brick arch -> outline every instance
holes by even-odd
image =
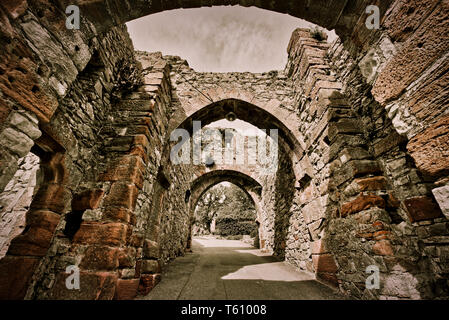
[[[205,192],[214,186],[224,181],[230,182],[238,186],[248,194],[257,208],[257,204],[263,187],[261,183],[256,180],[257,178],[254,173],[249,172],[245,173],[234,170],[211,170],[213,171],[206,172],[198,176],[191,182],[190,187],[191,196],[190,200],[191,206],[190,208],[193,213],[198,201]]]

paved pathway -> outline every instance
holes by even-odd
[[[146,297],[140,297],[136,299],[155,300],[250,300],[256,299],[265,300],[336,299],[342,299],[334,290],[314,280],[312,274],[297,271],[291,266],[283,262],[278,262],[272,257],[240,241],[230,240],[219,240],[209,237],[194,238],[193,245],[193,252],[172,261],[165,269],[162,275],[162,280]]]

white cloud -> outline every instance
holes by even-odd
[[[177,55],[187,60],[192,68],[201,72],[228,72],[232,71],[245,72],[261,72],[284,69],[287,59],[287,47],[292,31],[299,27],[315,27],[310,23],[290,16],[252,7],[248,8],[236,6],[193,9],[181,9],[164,12],[147,16],[127,23],[128,29],[136,49],[149,52],[160,51],[165,55]]]

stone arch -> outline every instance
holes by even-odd
[[[434,171],[437,176],[447,174],[447,157],[440,157],[446,155],[448,150],[445,146],[448,136],[444,126],[447,122],[447,114],[440,110],[444,103],[436,104],[436,108],[428,108],[424,105],[410,101],[397,102],[398,99],[410,93],[419,98],[427,84],[437,84],[426,95],[426,102],[434,102],[438,85],[444,84],[447,78],[427,78],[428,74],[438,76],[442,74],[431,72],[440,66],[447,67],[447,45],[434,45],[439,42],[444,43],[447,27],[447,2],[439,2],[438,7],[445,10],[436,10],[431,5],[418,9],[424,14],[406,17],[401,12],[407,12],[407,1],[386,1],[381,4],[382,13],[391,5],[389,16],[383,20],[382,31],[368,31],[363,27],[364,21],[363,11],[369,1],[361,1],[357,7],[351,8],[352,2],[330,1],[321,1],[298,3],[276,1],[259,5],[264,8],[289,13],[330,28],[334,24],[337,32],[345,42],[343,53],[347,49],[361,63],[362,75],[375,80],[373,84],[374,89],[369,88],[376,100],[389,111],[388,117],[395,119],[395,128],[405,125],[404,131],[409,139],[416,137],[408,147],[412,152],[423,155],[422,164],[438,163],[421,152],[423,146],[430,149],[429,153],[443,159],[440,165],[429,171]],[[110,28],[135,17],[160,11],[183,6],[184,2],[168,3],[156,2],[149,6],[148,1],[84,1],[81,5],[82,11],[92,16],[82,16],[83,20],[82,29],[78,31],[67,30],[63,27],[65,16],[62,3],[57,9],[48,4],[42,12],[39,1],[22,1],[17,4],[1,4],[2,26],[2,36],[0,40],[5,49],[1,57],[0,88],[4,94],[0,98],[1,142],[5,136],[11,137],[10,123],[3,123],[13,111],[11,106],[24,108],[38,116],[41,124],[51,120],[66,92],[73,84],[77,73],[87,65],[92,55],[92,49],[99,40],[104,44],[109,43],[96,33],[116,29]],[[336,281],[335,272],[338,269],[324,245],[320,245],[319,232],[323,226],[321,216],[316,217],[322,203],[329,204],[326,214],[330,217],[343,218],[338,221],[351,226],[357,226],[357,221],[344,220],[346,215],[355,216],[364,219],[365,210],[359,212],[359,208],[373,208],[372,213],[378,213],[377,206],[386,206],[382,197],[373,197],[369,193],[357,198],[355,194],[350,193],[358,188],[350,189],[349,198],[340,199],[338,203],[334,202],[328,191],[347,191],[342,189],[338,190],[332,184],[320,183],[319,198],[310,200],[302,211],[309,211],[316,242],[314,254],[318,272]],[[344,132],[361,131],[359,123],[348,118],[345,109],[349,106],[330,116],[340,120],[332,122],[328,131],[323,129],[329,120],[323,116],[324,127],[317,127],[316,138],[325,130],[328,137],[317,141],[327,149],[331,136],[335,138],[331,150],[341,158],[341,162],[346,163],[343,168],[349,180],[343,183],[349,183],[352,178],[357,178],[356,184],[361,183],[360,187],[369,188],[368,192],[376,191],[382,196],[385,188],[382,177],[378,177],[373,181],[369,175],[377,175],[381,173],[380,167],[363,150],[351,149],[343,151],[339,149],[337,134],[343,137],[340,141],[345,141]],[[310,37],[310,32],[305,30],[303,40],[300,32],[295,35],[289,47],[293,59],[297,58],[301,66],[290,65],[296,87],[307,86],[307,92],[313,93],[300,98],[315,102],[318,90],[311,90],[314,86],[326,89],[339,85],[326,80],[330,74],[321,73],[317,70],[321,67],[315,54],[325,57],[328,47],[314,42]],[[154,119],[142,118],[137,121],[133,119],[132,123],[137,125],[129,131],[127,136],[118,136],[108,148],[117,152],[127,152],[129,144],[133,145],[132,155],[141,155],[145,163],[149,162],[145,152],[150,140],[146,127]],[[127,184],[117,183],[112,190],[116,194],[109,197],[109,203],[122,205],[126,210],[116,210],[114,220],[131,220],[128,207],[134,207],[137,189]],[[140,186],[142,181],[140,169],[135,164],[143,163],[138,159],[127,157],[113,167],[107,181],[125,180],[122,176],[126,175],[126,180]],[[425,219],[429,220],[428,213],[440,218],[441,214],[428,197],[415,196],[402,204],[419,210],[414,214],[426,213]],[[425,119],[419,121],[426,125],[422,128],[414,123],[414,117],[410,117],[411,124],[403,121],[404,109],[401,103],[413,103],[414,113],[425,110],[436,113],[433,124]],[[388,238],[389,227],[387,222],[386,229],[372,247],[375,255],[393,255]],[[127,235],[127,225],[97,223],[97,230],[104,230],[104,238],[110,239],[108,232],[117,231],[117,235],[121,237]],[[331,173],[336,173],[329,182],[333,182],[342,177],[339,167],[331,167]],[[403,29],[397,25],[403,23],[398,17],[406,18],[406,29],[413,30],[406,35],[401,34]],[[330,243],[346,242],[348,235],[335,232],[342,239],[332,238]],[[125,190],[129,196],[129,203],[117,203]],[[146,111],[153,110],[154,102],[138,105]],[[136,280],[119,279],[122,287],[129,282],[137,286]],[[388,38],[399,40],[400,44],[397,48],[393,48]],[[35,140],[35,130],[27,130],[24,134]],[[192,7],[201,6],[200,2],[190,1],[185,6]],[[137,235],[132,234],[136,247],[141,246]],[[84,225],[87,236],[94,223]],[[26,153],[33,143],[27,143],[22,151]],[[312,82],[308,83],[301,82],[304,75]],[[415,83],[420,82],[418,86],[409,90],[408,86]],[[323,174],[327,180],[329,170],[325,167]],[[117,124],[117,133],[122,132],[122,124]],[[213,5],[223,4],[224,1],[211,1]],[[326,13],[331,13],[332,17],[326,22]],[[383,43],[378,42],[380,35],[385,36]],[[344,6],[340,12],[332,6]],[[427,128],[429,132],[422,131],[424,135],[419,136],[418,132]],[[1,164],[13,162],[2,158]],[[137,105],[128,101],[130,109]],[[370,68],[377,58],[376,68]],[[122,42],[115,37],[113,44]],[[302,59],[310,53],[310,60]],[[115,54],[107,54],[108,58],[114,58]],[[299,75],[295,74],[295,69],[301,69]],[[245,1],[244,5],[258,4]],[[353,238],[355,243],[359,235],[355,234]],[[295,44],[299,41],[309,46]],[[103,274],[96,275],[104,281]],[[111,74],[110,65],[105,69]],[[369,74],[373,70],[381,74]],[[318,153],[315,158],[321,158],[322,154]],[[144,133],[139,137],[130,135]],[[59,79],[50,76],[59,74]],[[26,15],[28,19],[17,19]],[[156,123],[156,129],[163,125]],[[157,163],[159,157],[152,157]],[[447,191],[447,185],[440,187]],[[382,211],[382,217],[389,217]],[[118,61],[113,61],[109,64],[114,65]],[[26,265],[16,269],[23,270]],[[348,286],[354,287],[350,280]],[[94,292],[90,297],[99,295]],[[3,177],[4,168],[0,168]],[[302,180],[307,183],[310,178]],[[337,219],[331,221],[336,225]],[[376,221],[376,229],[380,224]],[[398,235],[403,230],[397,230]],[[24,68],[29,72],[23,73]],[[378,218],[373,214],[372,219]],[[115,278],[110,276],[108,281]],[[306,199],[308,192],[304,192]],[[279,183],[285,182],[279,179]],[[310,108],[311,113],[315,111]],[[338,164],[339,160],[333,163]]]
[[[99,32],[116,25],[151,14],[173,9],[184,8],[197,8],[207,6],[234,5],[240,5],[246,7],[254,6],[259,8],[281,13],[286,13],[292,16],[298,17],[319,25],[329,30],[335,29],[338,35],[345,38],[350,36],[360,17],[369,3],[365,1],[357,6],[351,8],[347,3],[336,0],[331,1],[321,0],[312,2],[283,1],[264,2],[240,0],[236,1],[216,0],[208,1],[207,5],[200,1],[160,1],[149,4],[146,0],[131,0],[126,2],[114,1],[74,1],[79,2],[80,9],[89,13],[88,18],[95,26]],[[388,7],[388,3],[380,4],[382,14]]]
[[[258,208],[257,213],[263,212],[260,231],[269,230],[259,238],[267,245],[262,247],[275,254],[282,259],[284,255],[285,243],[287,234],[281,230],[283,225],[288,224],[288,217],[292,212],[294,191],[303,188],[305,183],[314,177],[314,171],[308,155],[304,151],[299,132],[295,127],[294,123],[299,120],[294,112],[290,110],[277,99],[259,98],[256,92],[226,85],[210,89],[199,87],[199,90],[192,90],[182,94],[177,89],[179,105],[174,117],[171,121],[169,127],[184,129],[191,133],[193,129],[193,121],[201,121],[202,127],[218,120],[224,119],[229,112],[235,113],[236,118],[247,122],[261,129],[278,129],[279,135],[279,147],[278,168],[283,167],[270,177],[266,177],[262,167],[247,165],[237,165],[215,164],[212,169],[201,167],[197,168],[199,175],[209,172],[228,170],[238,171],[256,179],[261,185],[265,183],[272,190],[267,192],[267,201],[268,207]],[[168,154],[172,144],[168,143],[163,154]],[[196,202],[190,202],[190,210],[194,210]],[[191,195],[190,199],[198,199],[190,189]],[[273,198],[269,199],[269,192],[276,193]],[[261,194],[260,198],[255,200],[256,205],[263,198]]]
[[[259,221],[259,215],[261,205],[262,191],[263,187],[260,182],[256,180],[257,178],[254,172],[248,172],[244,173],[240,171],[227,169],[217,169],[206,172],[203,172],[196,176],[194,178],[190,184],[189,190],[191,194],[189,205],[189,209],[191,218],[191,224],[193,224],[193,215],[199,199],[210,189],[221,182],[228,182],[232,183],[244,191],[253,204],[256,210],[256,221]],[[189,241],[188,248],[191,248],[191,231],[192,225],[190,225],[189,234]]]
[[[12,16],[11,21],[5,23],[5,54],[12,53],[12,59],[6,59],[8,63],[1,82],[1,88],[11,105],[17,104],[37,115],[42,122],[48,122],[58,107],[58,100],[65,95],[66,89],[70,87],[76,77],[76,73],[84,68],[92,55],[92,44],[97,42],[96,36],[102,33],[133,19],[161,11],[179,8],[194,8],[204,6],[204,1],[160,1],[148,3],[144,0],[115,1],[111,0],[97,1],[90,0],[71,3],[79,5],[82,13],[82,30],[68,30],[64,27],[66,16],[63,3],[53,6],[46,4],[44,9],[39,1],[31,3],[7,5],[3,8]],[[389,38],[403,40],[408,37],[398,36],[402,29],[397,25],[398,17],[405,17],[413,30],[411,18],[406,16],[408,4],[398,1],[377,1],[382,19],[382,30],[375,31],[364,28],[364,23],[367,16],[364,9],[373,3],[366,0],[358,3],[322,0],[313,2],[307,1],[299,3],[291,0],[286,2],[232,1],[215,0],[208,2],[208,6],[236,4],[244,6],[253,6],[302,18],[326,28],[336,30],[349,52],[359,60],[362,59],[360,67],[369,66],[374,62],[374,67],[369,69],[375,73],[382,71],[373,85],[373,97],[384,107],[388,107],[389,115],[395,118],[396,129],[400,129],[406,119],[409,108],[396,108],[402,103],[395,103],[414,80],[442,56],[445,46],[438,50],[431,50],[438,38],[437,32],[447,29],[446,19],[440,19],[439,15],[447,14],[445,10],[434,10],[440,13],[425,12],[420,19],[432,18],[433,23],[427,23],[422,27],[436,36],[427,38],[425,47],[417,35],[406,47],[393,48]],[[416,136],[415,140],[411,140],[409,148],[421,167],[434,166],[428,156],[421,154],[419,147],[424,146],[430,141],[429,136],[438,135],[439,127],[448,120],[443,117],[437,117],[440,122],[429,122],[423,119],[418,126],[410,116],[412,124],[406,122],[406,133],[409,140]],[[28,14],[35,18],[24,26],[28,39],[15,29],[20,27],[16,18]],[[51,53],[40,46],[32,47],[26,43],[53,42]],[[59,71],[64,71],[66,79],[46,79],[46,75]],[[11,111],[6,103],[2,103],[0,119],[4,120]],[[24,75],[16,71],[21,69],[19,60],[26,61],[28,72]],[[417,64],[410,58],[415,52],[423,63]],[[442,168],[438,167],[430,170],[445,173],[447,163]],[[366,79],[375,79],[377,74],[366,74]],[[402,78],[408,67],[414,71]],[[446,140],[440,138],[437,144],[443,146]],[[37,27],[41,32],[29,32]],[[14,90],[9,78],[15,81]],[[428,51],[431,59],[424,58]],[[38,34],[45,34],[44,38],[37,37]],[[430,98],[435,98],[438,94],[432,94]],[[418,106],[418,111],[426,108]],[[442,159],[446,152],[441,152]],[[447,9],[441,4],[441,9]],[[383,36],[385,41],[379,41]]]
[[[205,90],[206,95],[212,99],[210,100],[206,99],[204,94],[197,93],[197,95],[185,101],[180,100],[183,112],[178,111],[178,116],[173,119],[170,124],[170,128],[183,128],[192,133],[193,121],[201,121],[201,125],[205,126],[218,120],[224,119],[229,112],[233,112],[237,118],[253,125],[261,129],[266,129],[269,135],[269,129],[278,129],[279,137],[279,145],[283,152],[285,152],[291,160],[296,180],[296,187],[300,186],[300,181],[304,176],[313,177],[314,173],[308,156],[304,151],[306,147],[294,123],[299,121],[295,113],[283,107],[281,102],[276,99],[272,99],[266,102],[258,98],[255,94],[245,90],[227,89],[219,89]]]
[[[262,188],[261,183],[256,180],[256,177],[249,175],[252,173],[246,173],[234,170],[211,170],[213,171],[206,172],[196,177],[190,184],[191,198],[191,205],[190,209],[193,210],[196,206],[198,201],[205,192],[214,186],[225,181],[235,184],[247,193],[255,204],[256,208],[260,199]]]
[[[298,153],[302,151],[305,146],[300,137],[296,134],[298,131],[295,126],[296,115],[291,111],[284,108],[279,100],[273,99],[267,102],[257,98],[255,94],[244,90],[222,89],[220,90],[208,90],[204,92],[211,100],[207,100],[203,95],[199,93],[186,101],[181,100],[182,109],[186,113],[184,118],[171,125],[175,127],[181,127],[190,128],[192,120],[200,120],[203,125],[225,118],[227,113],[234,112],[238,119],[245,121],[252,124],[261,129],[271,129],[270,125],[274,125],[274,129],[279,129],[285,140],[289,144],[292,149],[296,149]]]

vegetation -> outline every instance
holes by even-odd
[[[315,28],[310,30],[311,36],[315,39],[319,41],[323,41],[327,39],[327,36],[324,31],[317,27]]]
[[[255,222],[256,216],[254,205],[248,195],[240,188],[232,184],[224,184],[222,183],[208,190],[199,200],[195,212],[195,224],[197,232],[201,234],[208,233],[213,233],[222,236],[250,235],[257,231],[257,226]]]

